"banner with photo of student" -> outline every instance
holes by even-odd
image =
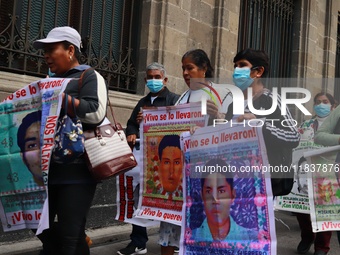
[[[137,217],[148,219],[163,221],[179,225],[181,224],[182,218],[181,214],[183,201],[182,176],[182,170],[184,162],[182,152],[180,146],[180,134],[193,128],[193,125],[203,126],[205,122],[205,117],[201,112],[201,104],[199,103],[165,107],[159,107],[151,109],[143,109],[143,120],[140,129],[141,135],[140,139],[143,156],[143,160],[140,164],[141,166],[140,199],[137,213]]]
[[[39,81],[34,82],[13,93],[0,103],[0,163],[1,167],[0,176],[0,217],[2,225],[4,231],[10,231],[27,228],[32,229],[37,229],[42,215],[42,210],[46,196],[46,188],[49,164],[54,142],[54,134],[61,105],[58,104],[61,93],[70,79],[43,79]],[[46,222],[40,224],[41,228],[46,228]]]
[[[310,207],[311,217],[313,232],[318,232],[340,230],[340,152],[340,146],[333,146],[331,147],[326,147],[304,153],[304,157],[307,159],[308,165],[308,170],[309,179],[308,177],[309,193]]]
[[[310,209],[308,193],[308,177],[307,179],[308,172],[304,170],[308,168],[306,159],[303,153],[318,149],[324,147],[319,145],[318,145],[311,141],[302,140],[297,148],[293,149],[292,162],[292,166],[294,170],[294,183],[291,192],[287,195],[283,196],[279,196],[275,198],[274,205],[275,209],[300,213],[310,213]]]
[[[265,146],[262,134],[261,127],[237,127],[227,128],[223,126],[210,126],[199,129],[192,135],[188,132],[182,134],[182,146],[185,156],[185,161],[183,189],[186,193],[184,195],[183,216],[180,253],[200,255],[213,254],[276,254],[276,238],[274,220],[273,199],[269,174],[265,168],[268,164]]]

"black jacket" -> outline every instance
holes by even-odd
[[[79,105],[76,110],[76,114],[80,119],[82,123],[84,131],[97,127],[103,120],[105,118],[108,98],[108,92],[107,85],[103,77],[97,72],[93,69],[88,69],[91,67],[83,64],[71,69],[62,76],[57,77],[66,78],[73,78],[67,85],[64,92],[71,96],[76,98],[80,101]],[[81,81],[78,80],[82,75],[85,70],[87,70],[84,74]],[[60,115],[61,116],[65,115],[63,109]]]
[[[286,169],[291,167],[292,159],[292,149],[298,146],[300,139],[300,135],[297,129],[294,125],[294,121],[288,108],[286,110],[286,115],[281,116],[281,99],[279,95],[278,98],[277,107],[273,113],[266,116],[255,116],[258,118],[264,118],[266,119],[262,129],[264,139],[266,148],[269,165],[273,167],[277,167],[286,166]],[[281,195],[285,193],[289,190],[287,194],[289,193],[293,182],[294,171],[291,168],[289,173],[285,173],[281,171],[273,173],[271,173],[273,194],[276,195]],[[271,91],[264,89],[260,95],[253,100],[253,105],[255,109],[267,110],[271,108],[273,101],[273,99]],[[233,104],[231,104],[226,115],[226,118],[229,122],[233,117]],[[245,109],[245,113],[250,113],[248,106]]]
[[[100,124],[105,116],[108,97],[107,92],[107,86],[103,77],[93,69],[89,69],[84,75],[80,83],[79,79],[85,70],[86,70],[90,67],[86,65],[80,65],[70,69],[67,73],[57,78],[74,78],[67,85],[64,92],[80,100],[80,104],[76,111],[77,116],[81,119],[84,130],[90,129]],[[70,184],[91,183],[95,183],[95,181],[92,177],[86,163],[84,156],[81,156],[80,158],[69,164],[63,164],[57,163],[51,160],[48,176],[48,180],[49,184]],[[63,116],[62,112],[59,116]]]
[[[171,106],[175,104],[179,97],[180,96],[176,94],[171,92],[166,88],[168,87],[164,87],[163,91],[159,94],[157,98],[151,104],[151,93],[150,93],[141,99],[140,100],[135,107],[127,123],[126,132],[126,136],[130,135],[135,134],[139,137],[139,125],[136,121],[136,118],[139,112],[141,107],[149,107],[153,106],[157,107],[164,106]]]

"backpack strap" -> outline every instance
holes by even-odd
[[[92,68],[87,68],[89,69],[85,69],[82,73],[78,81],[78,92],[79,92],[83,84],[83,78],[85,74],[88,70],[95,70]]]

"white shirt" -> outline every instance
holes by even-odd
[[[219,110],[219,112],[224,113],[226,113],[230,104],[232,101],[232,95],[230,91],[226,87],[221,84],[218,84],[210,83],[210,85],[218,94],[218,95],[212,90],[208,87],[202,88],[203,89],[193,90],[189,89],[182,94],[178,100],[175,105],[184,104],[192,102],[197,102],[202,101],[203,97],[207,100],[211,100],[218,106]]]

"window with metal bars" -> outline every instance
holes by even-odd
[[[48,68],[44,61],[43,52],[33,48],[32,44],[34,40],[46,37],[49,31],[56,26],[71,26],[78,30],[82,37],[83,45],[81,63],[90,65],[102,74],[107,81],[110,89],[120,91],[135,93],[137,84],[137,75],[139,40],[139,28],[141,12],[141,0],[108,0],[104,1],[99,0],[14,0],[12,1],[0,1],[0,70],[22,74],[26,74],[43,77],[47,74]]]
[[[268,77],[277,78],[286,78],[290,77],[291,70],[290,69],[292,42],[293,35],[292,34],[294,9],[293,0],[241,0],[239,24],[238,51],[248,48],[266,51],[270,58],[270,70]]]

